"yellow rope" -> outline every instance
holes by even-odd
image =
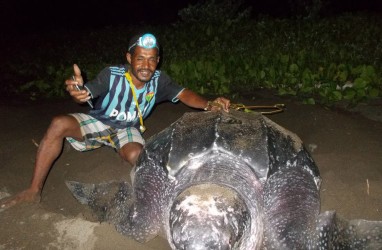
[[[142,134],[146,129],[143,122],[143,116],[139,107],[138,101],[137,98],[135,91],[135,88],[133,84],[131,75],[130,75],[129,72],[125,73],[125,76],[128,81],[130,85],[130,87],[132,91],[133,96],[136,106],[138,113],[140,124],[140,130]]]
[[[251,112],[251,110],[262,109],[275,109],[272,111],[265,111],[259,113],[263,114],[273,114],[283,112],[285,108],[285,104],[279,104],[264,106],[247,106],[243,104],[231,104],[230,107],[232,109],[240,111],[240,110],[246,112]]]

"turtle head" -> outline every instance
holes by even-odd
[[[250,217],[245,204],[239,196],[232,189],[212,184],[203,184],[188,188],[177,197],[171,209],[169,220],[172,243],[176,249],[193,249],[197,250],[212,249],[217,249],[226,250],[231,249],[240,244],[241,239],[247,227],[250,223]]]

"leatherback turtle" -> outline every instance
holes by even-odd
[[[244,249],[382,249],[382,222],[375,221],[355,220],[349,221],[339,218],[334,211],[320,213],[319,189],[321,180],[317,166],[299,138],[260,113],[228,112],[194,112],[186,113],[177,121],[164,130],[149,139],[137,163],[132,185],[128,182],[108,182],[97,184],[84,184],[76,182],[67,182],[68,187],[79,201],[90,206],[102,221],[107,221],[115,225],[117,231],[138,241],[143,242],[150,240],[160,232],[164,233],[172,249]]]

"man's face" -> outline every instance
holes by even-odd
[[[158,50],[155,48],[147,49],[137,46],[133,54],[127,53],[126,57],[131,66],[130,70],[132,74],[132,77],[141,82],[141,83],[145,83],[149,81],[153,75],[159,62]]]

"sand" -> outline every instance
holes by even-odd
[[[249,105],[285,103],[288,108],[282,113],[267,117],[298,135],[310,151],[319,168],[322,177],[321,200],[321,210],[336,210],[341,217],[352,219],[382,220],[382,131],[381,106],[363,107],[368,118],[359,113],[326,109],[319,106],[305,105],[293,100],[281,99],[268,94],[264,95],[259,94],[252,98],[243,99],[239,101]],[[159,250],[170,249],[167,241],[159,236],[149,242],[142,244],[121,235],[110,224],[97,222],[87,207],[80,204],[73,198],[65,185],[65,179],[93,183],[117,179],[128,179],[131,166],[123,162],[113,149],[106,147],[93,151],[84,153],[78,152],[65,143],[62,154],[56,162],[49,175],[39,204],[22,204],[7,210],[0,212],[0,249],[155,249]],[[88,108],[74,103],[69,99],[32,102],[16,101],[0,104],[1,129],[3,142],[0,148],[0,199],[19,192],[29,185],[37,146],[53,116],[71,112],[86,112]],[[184,112],[195,111],[180,104],[165,103],[158,106],[146,123],[148,129],[144,136],[147,138],[162,130],[181,116]]]

